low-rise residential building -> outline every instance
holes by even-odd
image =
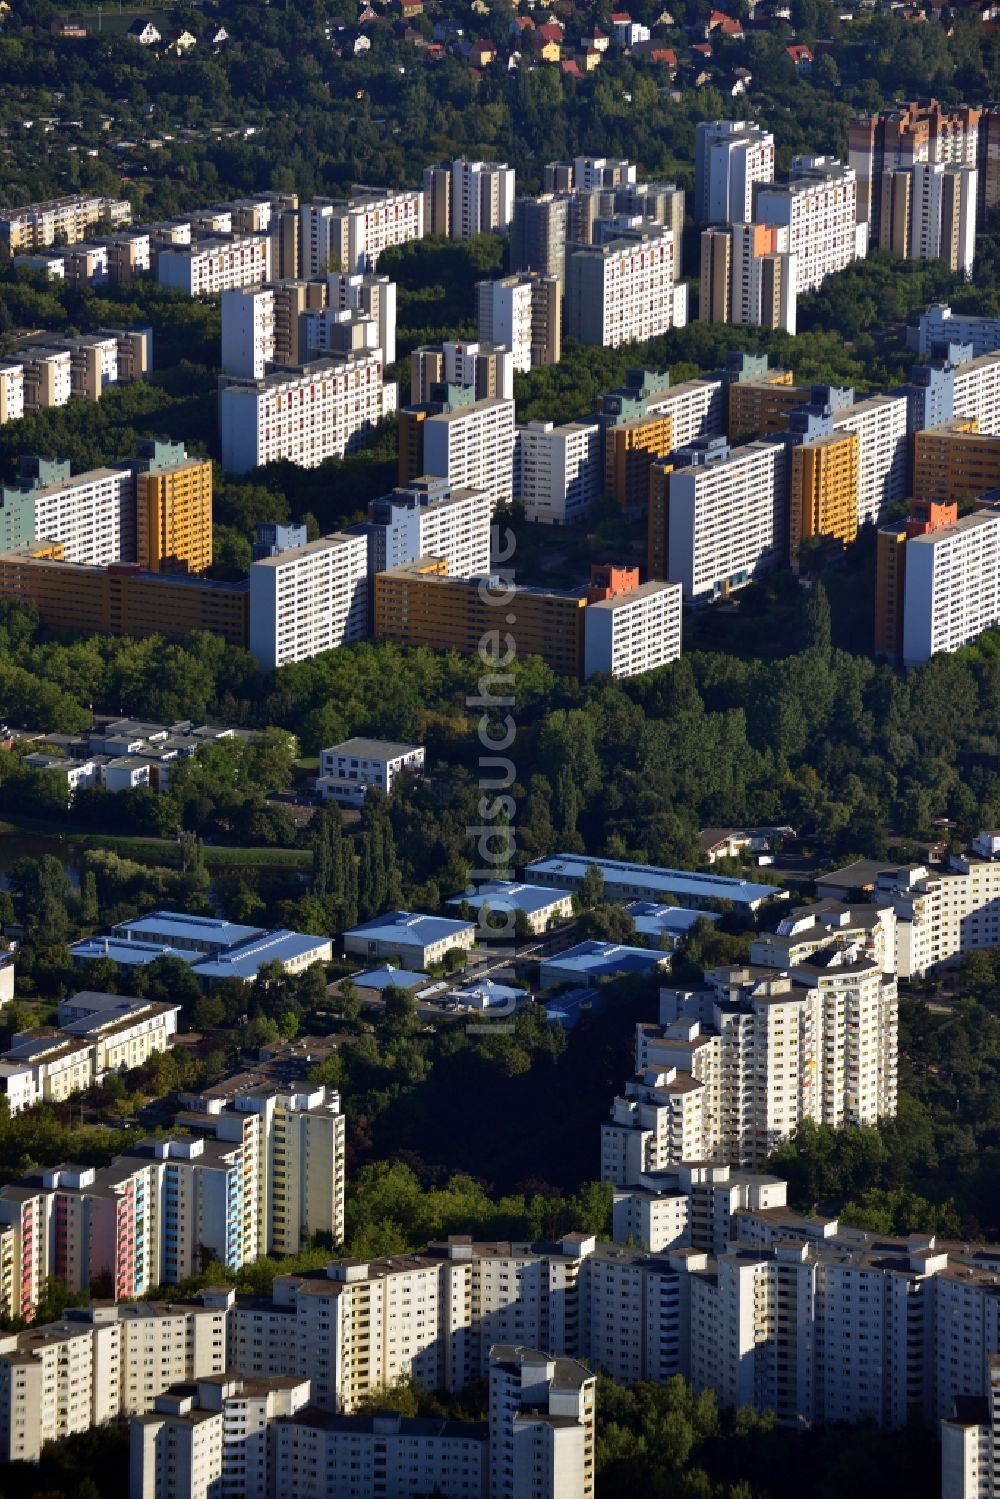
[[[425,750],[423,746],[364,738],[353,738],[342,743],[322,750],[320,756],[320,773],[316,783],[317,794],[324,800],[333,799],[342,805],[361,806],[369,787],[389,796],[400,778],[422,776],[425,764]]]

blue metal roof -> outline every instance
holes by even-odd
[[[592,940],[587,940],[540,963],[540,977],[544,980],[547,973],[558,970],[570,970],[592,978],[603,977],[624,972],[642,972],[666,961],[666,955],[658,950]]]
[[[394,911],[359,925],[344,934],[346,939],[363,937],[368,940],[388,943],[397,942],[404,946],[428,946],[469,931],[471,927],[470,922],[426,915]]]
[[[115,933],[121,933],[129,940],[134,936],[141,939],[144,935],[155,934],[165,941],[172,937],[192,943],[203,941],[208,948],[221,944],[228,947],[262,934],[259,927],[237,924],[215,918],[168,911],[154,911],[132,920],[121,923],[114,928]]]
[[[230,977],[253,980],[261,966],[272,962],[287,963],[303,957],[322,945],[330,943],[331,938],[310,934],[304,934],[284,929],[256,933],[252,938],[229,948],[197,963],[194,970],[199,978],[220,979]]]
[[[459,906],[464,902],[477,912],[484,904],[493,910],[520,910],[528,914],[534,914],[566,900],[568,892],[564,889],[510,881],[494,881],[481,885],[477,893],[456,895],[445,903],[449,906]]]
[[[120,966],[145,966],[160,957],[175,957],[186,963],[197,964],[200,955],[193,951],[176,949],[165,943],[130,941],[120,938],[94,936],[77,942],[68,949],[75,961],[83,961],[109,958]]]
[[[424,973],[388,966],[352,977],[352,981],[356,987],[380,991],[389,987],[395,987],[405,989],[417,988],[430,982],[430,976]]]
[[[600,871],[609,890],[659,890],[680,897],[727,900],[737,904],[755,903],[784,895],[782,889],[773,885],[759,884],[736,878],[654,866],[634,862],[597,858],[569,853],[562,853],[535,861],[527,866],[527,874],[540,877],[553,876],[580,880],[592,866]]]
[[[700,919],[715,923],[720,919],[720,913],[714,912],[697,911],[682,907],[665,905],[644,901],[634,901],[625,906],[626,912],[633,918],[637,932],[653,935],[666,934],[676,936],[685,935]]]

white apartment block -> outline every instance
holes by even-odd
[[[941,1422],[941,1499],[996,1499],[1000,1492],[1000,1354],[991,1351],[986,1360],[985,1394],[977,1396],[958,1396],[952,1415]]]
[[[584,678],[603,672],[616,677],[633,676],[656,669],[678,659],[681,653],[682,589],[680,583],[648,582],[636,588],[607,599],[589,603],[584,613]]]
[[[480,400],[492,396],[513,401],[513,356],[509,348],[482,345],[478,342],[447,341],[438,346],[430,345],[420,346],[411,353],[411,403],[431,400],[431,385],[438,383],[472,389]]]
[[[670,416],[672,425],[672,445],[675,450],[687,446],[697,438],[725,435],[727,428],[728,389],[721,380],[709,377],[684,382],[648,399],[646,403],[646,415],[665,414]]]
[[[267,287],[245,287],[223,291],[221,305],[222,339],[222,367],[224,372],[243,379],[258,380],[263,378],[267,364],[275,359],[275,311],[273,290]]]
[[[686,601],[710,601],[748,583],[762,573],[782,565],[786,555],[785,484],[786,455],[782,445],[760,441],[733,450],[719,460],[674,471],[669,477],[669,580],[681,583]]]
[[[72,395],[72,357],[70,349],[42,347],[34,345],[21,348],[16,357],[23,365],[23,404],[25,414],[31,414],[40,410],[67,405]]]
[[[754,188],[757,183],[772,183],[774,175],[774,138],[770,133],[747,121],[717,121],[700,123],[696,126],[695,199],[695,216],[701,223],[749,223],[754,217]]]
[[[24,363],[17,359],[0,360],[0,425],[20,419],[24,414]]]
[[[567,256],[565,315],[567,333],[586,343],[612,347],[651,339],[687,321],[686,286],[675,279],[676,248],[672,232],[657,225],[626,231],[605,244],[575,248]]]
[[[909,493],[909,439],[907,429],[907,404],[905,396],[878,395],[833,412],[833,428],[834,432],[856,432],[858,436],[858,526],[868,523],[876,524],[887,506],[905,500]]]
[[[953,312],[950,306],[944,303],[931,305],[919,320],[917,350],[922,355],[930,354],[933,343],[956,343],[972,345],[973,358],[996,352],[1000,347],[1000,318]]]
[[[938,531],[912,538],[906,545],[903,623],[903,660],[908,667],[921,663],[939,651],[954,652],[1000,621],[1000,511],[977,511]]]
[[[318,791],[322,781],[328,793],[342,799],[337,790],[342,791],[344,800],[349,791],[359,792],[358,802],[363,801],[364,792],[370,786],[389,796],[399,776],[421,776],[426,762],[424,746],[360,738],[353,738],[340,744],[323,749],[320,756]]]
[[[155,1285],[175,1283],[198,1271],[204,1249],[234,1269],[267,1253],[297,1253],[314,1233],[328,1234],[337,1242],[343,1237],[345,1124],[337,1097],[318,1086],[261,1084],[223,1096],[215,1090],[178,1115],[178,1123],[191,1133],[145,1143],[105,1168],[58,1166],[38,1169],[20,1183],[0,1188],[0,1223],[14,1231],[13,1282],[21,1288],[12,1311],[30,1315],[47,1275],[57,1275],[74,1291],[86,1291],[96,1279],[106,1278],[113,1301],[146,1295]]]
[[[35,538],[63,542],[64,561],[90,565],[105,566],[116,561],[135,561],[134,484],[133,475],[129,469],[98,469],[77,476],[65,482],[36,489],[30,494],[35,506]]]
[[[242,1499],[270,1499],[289,1490],[275,1486],[275,1472],[278,1420],[293,1417],[309,1403],[309,1380],[278,1376],[266,1381],[245,1380],[222,1373],[198,1378],[193,1389],[189,1383],[164,1390],[154,1401],[152,1410],[133,1419],[130,1426],[130,1466],[129,1499],[213,1499],[220,1494],[239,1494]]]
[[[68,196],[15,208],[0,210],[0,237],[12,254],[24,249],[29,250],[53,244],[58,240],[70,244],[84,240],[103,221],[114,227],[128,225],[131,220],[131,206],[127,200],[95,196]]]
[[[471,489],[452,490],[445,481],[428,477],[374,500],[369,507],[369,572],[375,574],[430,556],[446,559],[448,576],[459,577],[487,576],[490,572],[492,499],[486,491]]]
[[[144,1413],[168,1385],[222,1372],[225,1368],[227,1313],[233,1293],[204,1294],[199,1302],[168,1306],[152,1303],[115,1307],[98,1303],[69,1311],[62,1321],[0,1338],[0,1461],[19,1461],[38,1462],[43,1445],[128,1415]]]
[[[955,417],[976,417],[980,434],[992,436],[1000,435],[1000,352],[983,355],[957,366],[954,371],[954,388],[953,413]]]
[[[264,671],[271,671],[289,662],[300,661],[363,638],[368,634],[368,593],[367,542],[364,535],[335,533],[315,541],[254,562],[250,568],[249,648]]]
[[[177,288],[193,296],[216,295],[231,289],[258,286],[270,279],[270,259],[272,240],[266,235],[235,235],[228,238],[199,239],[190,244],[161,248],[157,256],[157,279],[161,285]]]
[[[513,219],[515,192],[515,171],[505,163],[457,159],[452,163],[451,210],[451,238],[465,240],[484,233],[505,233]]]
[[[565,1496],[593,1499],[595,1488],[595,1400],[596,1378],[583,1363],[564,1357],[559,1358],[521,1346],[495,1345],[490,1352],[489,1387],[490,1439],[490,1499],[561,1499]]]
[[[909,255],[914,258],[926,260],[941,258],[953,269],[969,279],[972,275],[976,240],[978,175],[975,166],[937,163],[917,163],[910,171],[911,186]]]
[[[560,323],[561,295],[557,278],[553,276],[543,277],[530,271],[495,280],[477,283],[477,335],[480,342],[502,345],[511,350],[514,372],[524,373],[535,367],[558,362],[561,350]]]
[[[620,1243],[632,1243],[657,1254],[688,1247],[714,1255],[724,1254],[733,1236],[735,1212],[742,1209],[758,1210],[787,1207],[787,1183],[775,1176],[735,1170],[725,1163],[682,1163],[668,1170],[640,1174],[636,1184],[615,1188],[613,1202],[613,1239]]]
[[[686,1161],[717,1161],[759,1167],[777,1144],[807,1118],[834,1128],[877,1122],[896,1113],[897,1009],[895,980],[863,953],[862,944],[836,942],[816,951],[787,970],[753,968],[709,971],[702,991],[661,990],[660,1027],[638,1026],[635,1075],[612,1106],[611,1121],[601,1127],[602,1179],[627,1187],[647,1173],[673,1168]]]
[[[367,273],[334,273],[327,276],[327,304],[330,309],[360,313],[372,321],[377,329],[376,346],[381,349],[385,366],[394,363],[396,358],[397,285],[386,276]]]
[[[952,856],[946,867],[885,865],[874,872],[870,899],[884,923],[884,968],[891,968],[902,978],[921,977],[944,965],[955,963],[965,952],[1000,947],[1000,833],[982,830],[966,852]],[[816,887],[820,897],[831,897],[831,909],[837,911],[840,897],[861,878],[869,880],[870,866],[862,864],[821,877]]]
[[[424,236],[424,213],[423,194],[418,190],[356,189],[351,198],[344,200],[317,199],[300,206],[299,232],[301,275],[308,278],[335,272],[351,274],[373,272],[384,250]]]
[[[534,421],[516,428],[514,460],[514,497],[524,503],[527,519],[543,524],[572,524],[583,517],[603,490],[600,451],[600,427],[594,423],[579,421],[557,427],[548,421]]]
[[[773,228],[751,223],[734,223],[729,230],[731,267],[729,282],[731,323],[780,328],[792,334],[796,333],[798,281],[797,259],[789,251],[790,229],[786,226]]]
[[[292,1419],[277,1422],[275,1433],[276,1494],[282,1499],[357,1499],[382,1492],[390,1495],[445,1494],[450,1499],[487,1499],[489,1441],[481,1425],[460,1421],[441,1420],[430,1423],[385,1412],[368,1417],[333,1417],[311,1405]]]
[[[758,191],[754,217],[757,222],[773,227],[789,229],[787,252],[795,257],[798,292],[817,290],[827,276],[843,269],[865,251],[863,243],[866,228],[856,224],[856,179],[853,169],[827,157],[795,157],[788,183],[762,186]]]
[[[304,467],[315,467],[330,457],[341,458],[356,445],[365,432],[397,409],[397,386],[383,381],[384,365],[379,351],[326,358],[269,373],[257,381],[224,380],[220,390],[220,429],[223,467],[232,472],[243,473],[270,462],[286,460]]]
[[[497,505],[510,503],[513,495],[514,401],[498,398],[482,400],[428,417],[423,424],[424,468],[428,475],[446,478],[452,491],[468,489],[486,493],[494,510]]]

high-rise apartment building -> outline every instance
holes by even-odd
[[[705,322],[747,324],[777,328],[793,334],[796,330],[797,276],[795,260],[787,252],[789,230],[760,224],[740,224],[711,228],[702,231],[699,304],[699,319]]]
[[[332,310],[353,312],[374,323],[376,331],[375,346],[381,350],[385,366],[394,363],[396,358],[396,284],[386,276],[369,273],[332,273],[327,278],[328,295],[327,304]]]
[[[681,644],[682,589],[679,584],[651,581],[605,598],[590,601],[584,614],[584,675],[587,680],[598,672],[618,677],[628,677],[656,669],[680,658]]]
[[[69,478],[69,462],[40,458],[23,460],[15,486],[0,487],[0,543],[4,552],[40,540],[62,543],[62,556],[70,562],[104,566],[116,561],[135,561],[135,524],[132,474],[126,469],[102,468]]]
[[[977,218],[977,173],[975,167],[951,162],[921,162],[909,168],[885,172],[881,180],[881,210],[878,246],[901,258],[944,260],[952,271],[971,278],[974,260]]]
[[[488,632],[500,627],[520,658],[535,654],[547,662],[559,675],[581,678],[583,674],[584,654],[583,613],[587,605],[583,592],[536,589],[513,589],[504,582],[485,583],[482,579],[445,576],[443,560],[425,557],[412,564],[377,574],[374,579],[374,633],[376,638],[475,655]]]
[[[368,592],[367,540],[364,535],[340,532],[259,560],[251,564],[249,588],[249,648],[263,670],[271,671],[289,662],[304,660],[368,635]]]
[[[567,524],[581,519],[602,491],[600,452],[600,427],[595,423],[580,421],[557,427],[550,422],[530,422],[515,429],[514,498],[523,502],[528,520],[543,524]]]
[[[914,434],[913,497],[917,502],[944,503],[977,497],[1000,486],[1000,437],[979,435],[975,419],[961,418]]]
[[[457,160],[452,166],[452,232],[454,238],[467,239],[481,233],[505,233],[512,221],[515,193],[515,172],[506,163]]]
[[[219,1373],[165,1389],[153,1400],[152,1409],[130,1423],[130,1472],[129,1499],[209,1499],[213,1494],[238,1493],[246,1499],[276,1499],[292,1492],[287,1475],[280,1488],[276,1482],[278,1421],[295,1417],[309,1402],[309,1379],[277,1375],[268,1380],[247,1380]]]
[[[486,492],[469,489],[451,490],[447,480],[423,477],[370,503],[368,528],[369,573],[379,573],[431,555],[445,559],[450,576],[487,576],[490,570],[491,500]]]
[[[761,441],[731,450],[724,445],[705,462],[676,470],[670,474],[668,536],[670,580],[682,583],[686,601],[709,601],[745,584],[762,573],[782,565],[787,555],[786,454],[781,444]]]
[[[795,258],[797,289],[799,293],[817,290],[828,275],[843,269],[868,248],[863,235],[856,222],[856,184],[854,170],[830,157],[793,157],[789,182],[782,184],[767,184],[758,189],[754,215],[755,222],[788,231],[787,253]]]
[[[425,233],[432,236],[451,237],[452,219],[452,170],[449,164],[424,168],[422,179],[422,190]]]
[[[31,344],[22,348],[15,356],[23,368],[23,408],[25,414],[32,414],[45,409],[66,405],[72,396],[72,356],[70,348],[50,347]]]
[[[917,665],[939,651],[954,652],[1000,621],[1000,510],[989,508],[960,518],[954,523],[907,541],[904,586],[902,657],[906,665]]]
[[[906,545],[911,538],[955,523],[957,516],[957,504],[913,503],[905,521],[889,523],[879,528],[876,539],[876,594],[874,648],[876,653],[897,661],[902,653],[905,581]]]
[[[855,433],[858,438],[858,524],[877,523],[887,505],[904,501],[909,492],[909,441],[907,429],[907,404],[904,396],[896,394],[868,397],[833,411],[833,430],[838,433]]]
[[[791,564],[797,565],[803,543],[811,538],[831,538],[846,546],[855,539],[858,529],[859,438],[853,431],[823,436],[794,445],[790,450],[790,502],[789,547]]]
[[[1000,435],[1000,351],[956,363],[951,374],[953,393],[953,410],[940,416],[939,420],[944,421],[954,417],[971,417],[977,420],[979,434],[991,436]],[[934,421],[924,420],[923,426],[937,425]]]
[[[233,1292],[204,1293],[198,1301],[176,1305],[140,1303],[127,1307],[97,1303],[69,1310],[63,1320],[17,1334],[7,1334],[0,1342],[0,1455],[3,1461],[38,1461],[44,1445],[150,1408],[160,1391],[171,1382],[192,1380],[223,1371],[226,1360],[226,1323]]]
[[[267,235],[230,235],[213,238],[196,238],[192,243],[160,248],[156,258],[156,275],[161,285],[179,289],[193,296],[214,295],[231,289],[261,285],[270,279],[271,271],[270,259],[271,241]]]
[[[454,389],[470,391],[474,400],[502,398],[513,400],[513,356],[508,346],[477,342],[447,341],[439,345],[420,345],[410,354],[410,400],[411,404],[432,403],[435,399],[435,388],[453,387],[449,394],[453,399]]]
[[[601,1178],[628,1187],[642,1174],[673,1168],[683,1161],[724,1161],[736,1166],[761,1166],[775,1146],[807,1118],[834,1127],[874,1123],[895,1113],[897,1057],[896,983],[877,962],[866,957],[861,944],[833,940],[785,970],[719,969],[705,973],[702,991],[661,990],[660,1027],[638,1027],[635,1071],[601,1131]]]
[[[755,218],[755,186],[772,182],[774,177],[774,137],[756,124],[745,121],[700,122],[696,127],[695,191],[695,218],[704,224],[748,223]]]
[[[239,474],[271,462],[284,460],[306,467],[315,467],[330,457],[344,457],[370,428],[397,409],[397,385],[384,382],[384,362],[378,350],[319,359],[304,364],[272,370],[259,380],[223,379],[220,389],[220,429],[223,467]]]
[[[543,170],[543,184],[545,192],[589,192],[595,189],[611,189],[636,184],[637,171],[636,166],[626,159],[579,156],[570,161],[547,163]]]
[[[569,214],[570,200],[567,194],[546,193],[536,197],[518,197],[515,201],[513,218],[510,229],[510,263],[512,272],[534,271],[543,276],[554,276],[558,280],[561,295],[565,282],[566,247],[569,236]]]
[[[0,359],[0,425],[19,419],[24,415],[24,365],[20,359]]]
[[[161,444],[153,440],[140,443],[134,478],[136,515],[135,526],[135,557],[141,569],[153,573],[203,573],[211,566],[213,551],[212,522],[212,463],[206,459],[188,459],[181,444]]]
[[[246,582],[227,583],[194,575],[158,575],[140,571],[134,564],[103,567],[69,563],[62,558],[62,544],[40,541],[0,555],[0,591],[34,601],[43,622],[54,629],[143,637],[159,633],[175,639],[198,629],[217,634],[229,644],[245,650],[248,630],[248,590]]]
[[[857,178],[857,219],[870,225],[870,244],[882,244],[884,203],[882,184],[887,173],[907,170],[919,164],[954,164],[975,167],[977,162],[981,112],[966,105],[947,108],[932,99],[885,109],[878,114],[857,121],[849,127],[849,162]]]
[[[275,301],[273,288],[268,287],[230,289],[223,292],[221,309],[222,323],[222,368],[227,373],[241,378],[258,380],[264,377],[266,364],[275,360]]]
[[[561,355],[561,287],[558,278],[529,272],[477,284],[477,334],[480,342],[504,346],[511,350],[515,372],[524,373],[532,368],[558,363]]]
[[[671,232],[655,224],[632,230],[624,230],[605,244],[571,248],[567,254],[565,324],[567,333],[584,343],[615,347],[625,343],[646,341],[687,322],[686,286],[675,281],[675,243]]]
[[[490,1438],[490,1499],[524,1499],[529,1493],[539,1499],[559,1499],[566,1493],[589,1499],[595,1494],[595,1375],[578,1360],[554,1357],[524,1346],[495,1345],[490,1352],[489,1383]]]
[[[317,199],[301,205],[299,212],[299,274],[306,278],[326,275],[331,272],[362,273],[375,271],[379,257],[384,250],[424,236],[424,201],[421,191],[409,189],[391,190],[356,187],[349,199]]]
[[[952,1415],[941,1422],[941,1499],[996,1499],[1000,1492],[1000,1354],[991,1351],[986,1358],[985,1393],[977,1396],[960,1395],[955,1399]]]
[[[0,210],[0,241],[4,242],[12,255],[25,250],[30,250],[60,242],[71,244],[87,239],[103,222],[112,228],[128,225],[133,214],[128,200],[94,196],[68,196],[62,198],[29,204],[21,207]]]
[[[423,441],[423,473],[447,479],[452,490],[472,489],[489,494],[492,507],[510,502],[513,492],[514,406],[512,400],[486,399],[430,415],[422,425]]]

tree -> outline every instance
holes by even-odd
[[[579,888],[574,897],[574,903],[578,903],[581,910],[591,910],[604,900],[604,878],[600,867],[592,864],[585,872],[581,880]]]

